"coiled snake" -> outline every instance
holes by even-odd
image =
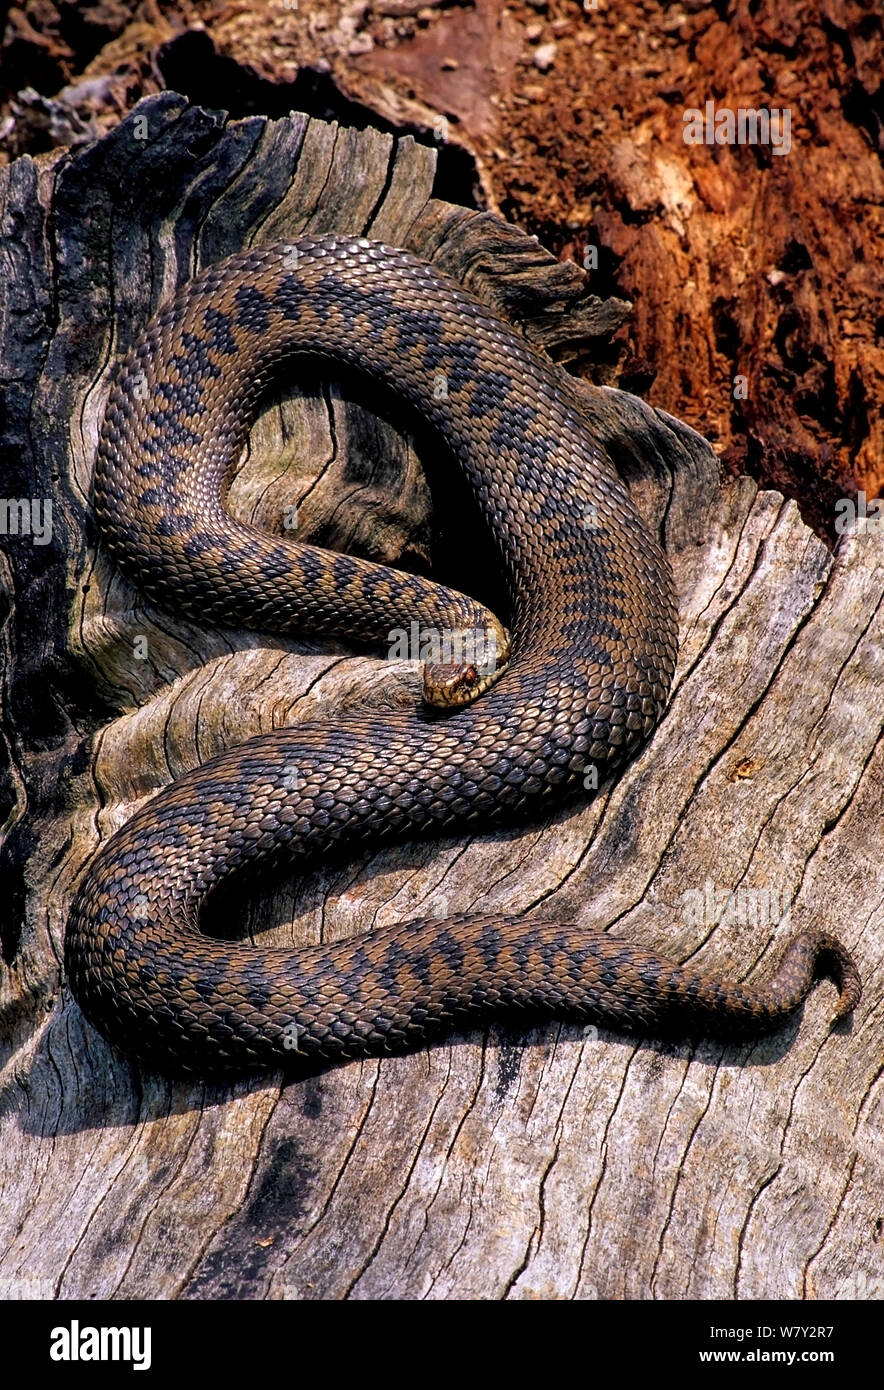
[[[423,630],[459,638],[425,667],[425,706],[412,713],[352,716],[344,725],[305,724],[253,738],[182,777],[140,809],[91,862],[75,899],[66,936],[66,965],[74,998],[105,1037],[167,1071],[218,1077],[283,1066],[299,1058],[346,1058],[417,1046],[449,1029],[496,1017],[590,1019],[629,1029],[750,1033],[770,1029],[797,1008],[823,965],[840,982],[839,1018],[860,998],[859,976],[841,944],[821,934],[798,935],[767,984],[729,985],[631,944],[569,925],[488,914],[406,922],[338,943],[294,951],[218,941],[199,931],[203,900],[238,869],[321,854],[337,845],[492,826],[580,793],[589,764],[603,773],[635,752],[664,710],[676,659],[677,621],[669,567],[555,370],[517,333],[456,283],[407,253],[362,239],[329,236],[254,250],[210,267],[163,308],[135,343],[119,370],[106,411],[96,465],[93,501],[105,543],[118,565],[155,602],[217,623],[385,639],[417,619]],[[262,393],[293,353],[320,354],[382,380],[437,431],[466,472],[513,595],[511,635],[475,601],[421,578],[264,534],[228,514],[224,492]],[[493,656],[483,664],[463,657],[468,640]]]

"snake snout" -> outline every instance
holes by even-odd
[[[423,697],[426,703],[438,708],[448,708],[471,703],[487,686],[487,677],[483,677],[475,665],[434,664],[423,666]]]
[[[441,709],[462,707],[472,702],[485,692],[499,677],[506,667],[509,655],[509,635],[494,619],[494,624],[476,641],[476,633],[468,633],[464,645],[456,649],[459,659],[445,660],[430,659],[423,662],[423,698],[426,704]]]

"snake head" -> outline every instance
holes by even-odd
[[[449,660],[425,660],[423,667],[423,698],[425,703],[435,708],[448,710],[468,705],[485,692],[503,674],[509,655],[509,636],[496,619],[492,619],[478,641],[476,631],[466,633],[460,647],[455,642],[453,653],[446,651],[442,655],[456,654],[461,659]]]

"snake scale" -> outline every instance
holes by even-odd
[[[491,826],[536,814],[580,793],[590,764],[602,775],[631,756],[652,731],[666,704],[677,653],[677,617],[669,566],[556,369],[538,356],[522,336],[453,280],[408,253],[360,238],[326,236],[254,249],[207,268],[159,311],[119,366],[101,430],[93,502],[105,545],[121,569],[157,604],[216,623],[386,641],[394,628],[479,636],[496,656],[483,670],[465,659],[426,662],[423,704],[409,712],[349,715],[343,724],[308,723],[252,738],[193,770],[148,801],[93,858],[74,899],[66,937],[66,966],[74,998],[105,1037],[164,1072],[215,1077],[407,1049],[491,1018],[593,1020],[629,1030],[749,1035],[773,1028],[800,1005],[820,971],[830,971],[841,988],[836,1017],[847,1015],[861,995],[857,970],[838,940],[813,932],[797,936],[767,983],[727,984],[622,940],[564,923],[489,914],[409,921],[338,942],[293,951],[218,940],[200,930],[201,905],[236,872],[316,857],[341,846]],[[258,531],[226,511],[226,490],[263,394],[295,355],[306,353],[370,375],[430,425],[466,473],[513,600],[510,631],[473,599],[416,576]]]

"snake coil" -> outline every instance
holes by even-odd
[[[798,935],[767,984],[729,985],[626,942],[565,924],[494,914],[414,921],[299,951],[220,942],[200,932],[200,906],[232,873],[281,860],[308,859],[339,845],[489,827],[579,795],[589,764],[603,773],[628,759],[651,732],[665,707],[677,654],[677,616],[669,567],[554,368],[464,288],[406,252],[361,239],[329,235],[250,251],[209,268],[165,306],[136,341],[118,371],[102,426],[93,501],[105,544],[123,571],[155,602],[216,623],[377,639],[416,620],[425,631],[477,638],[496,656],[484,672],[474,663],[442,660],[425,671],[426,699],[455,709],[348,718],[340,727],[311,722],[250,739],[189,773],[151,799],[99,852],[79,885],[66,934],[66,965],[75,999],[105,1037],[167,1072],[226,1077],[285,1065],[298,1058],[340,1059],[407,1048],[490,1017],[591,1019],[627,1029],[752,1034],[774,1027],[800,1004],[823,966],[840,982],[839,1018],[854,1008],[861,992],[856,968],[839,941],[819,933]],[[511,632],[471,598],[418,577],[259,532],[224,509],[225,489],[264,391],[295,353],[319,354],[382,381],[437,431],[467,475],[513,598]]]

